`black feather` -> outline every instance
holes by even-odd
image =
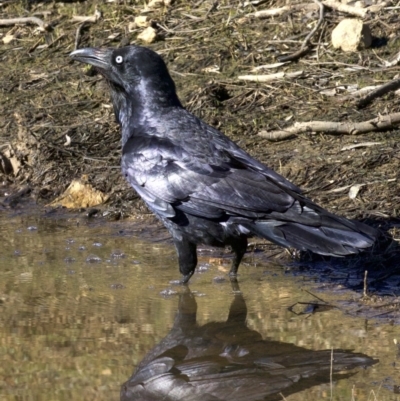
[[[300,189],[272,170],[254,159],[224,135],[183,108],[177,96],[174,83],[162,58],[150,49],[137,46],[129,46],[121,49],[81,49],[70,54],[74,59],[94,65],[109,82],[116,118],[121,126],[123,150],[122,155],[122,171],[126,178],[156,215],[161,219],[172,235],[178,252],[180,269],[184,276],[183,281],[187,282],[193,273],[197,263],[196,247],[199,243],[220,246],[231,245],[235,254],[230,274],[235,275],[247,245],[247,238],[253,235],[263,237],[283,246],[312,251],[323,255],[340,256],[357,253],[373,245],[377,236],[376,230],[361,223],[348,220],[329,213],[302,195]]]

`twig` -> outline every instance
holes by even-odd
[[[390,3],[389,1],[384,1],[379,4],[368,6],[370,7],[363,8],[351,6],[332,0],[325,0],[320,2],[325,6],[329,8],[337,10],[337,11],[353,15],[358,17],[363,18],[369,13],[375,13],[379,11]],[[279,8],[262,10],[247,14],[244,16],[246,17],[267,18],[281,15],[289,11],[296,10],[302,10],[302,9],[310,11],[316,9],[316,5],[307,3],[297,4],[287,5]]]
[[[271,9],[260,10],[252,13],[246,14],[245,18],[246,17],[265,18],[277,16],[281,15],[289,11],[295,10],[299,10],[303,9],[310,10],[315,9],[315,4],[302,3],[301,4],[297,4],[287,5],[279,8]]]
[[[89,23],[96,23],[102,16],[101,12],[100,11],[96,9],[93,15],[91,16],[73,16],[72,21],[77,22],[81,22],[77,29],[75,37],[74,50],[78,49],[81,36],[83,28]]]
[[[305,39],[303,44],[302,47],[306,47],[312,37],[321,25],[323,21],[324,17],[324,5],[318,0],[312,0],[318,5],[319,9],[319,18],[318,22],[314,28],[307,36]]]
[[[310,50],[309,42],[312,37],[319,28],[323,22],[324,18],[324,5],[318,0],[312,0],[319,6],[319,10],[320,10],[318,23],[316,25],[306,37],[300,49],[296,52],[290,55],[283,56],[279,56],[278,55],[277,60],[281,62],[293,61],[297,60],[304,55]]]
[[[287,63],[275,63],[271,64],[267,64],[255,67],[250,71],[252,72],[256,72],[260,70],[267,69],[271,69],[280,67],[286,64]]]
[[[95,23],[99,20],[98,19],[96,16],[74,16],[72,19],[73,22],[79,22],[83,23],[87,22],[91,23]]]
[[[322,29],[321,29],[317,44],[316,49],[316,59],[318,63],[320,59],[320,48],[322,44],[322,39],[327,25],[326,21],[323,25]]]
[[[244,3],[243,2],[243,7],[246,7],[250,5],[254,7],[257,6],[258,6],[268,1],[269,0],[251,0],[253,1],[248,1]]]
[[[21,24],[31,24],[38,25],[39,29],[39,30],[44,31],[49,29],[50,27],[49,25],[39,18],[35,17],[23,17],[19,18],[5,19],[0,19],[0,26],[7,26]]]
[[[392,113],[384,116],[380,115],[374,119],[358,123],[346,122],[329,122],[323,121],[301,122],[296,122],[294,125],[283,130],[272,131],[268,132],[264,131],[259,132],[259,135],[273,141],[277,141],[289,138],[297,135],[301,133],[322,132],[330,134],[344,134],[357,135],[362,133],[371,132],[390,129],[400,123],[400,113]]]
[[[290,10],[291,10],[291,6],[283,6],[283,7],[272,9],[260,10],[253,13],[250,13],[245,16],[247,17],[266,18],[281,15]]]
[[[361,142],[361,143],[346,145],[341,148],[340,151],[345,151],[352,150],[357,148],[366,147],[370,147],[383,144],[381,143],[383,142]]]
[[[325,6],[332,9],[359,17],[364,18],[370,12],[377,12],[387,4],[381,5],[373,5],[369,7],[365,8],[361,8],[347,5],[333,0],[325,0],[320,2]],[[302,4],[297,4],[287,5],[279,8],[262,10],[247,14],[246,17],[267,18],[281,15],[289,11],[305,9],[306,10],[313,10],[317,7],[313,4],[300,3]]]
[[[51,48],[52,47],[59,41],[66,36],[68,35],[64,33],[65,34],[62,34],[55,39],[50,43],[47,46],[47,48]]]
[[[400,52],[396,54],[396,56],[391,60],[393,61],[384,61],[384,63],[383,67],[387,68],[390,67],[396,66],[400,61]]]
[[[323,299],[319,297],[313,293],[306,289],[302,290],[306,292],[310,295],[317,299],[325,304],[327,304],[327,302]]]
[[[42,11],[37,11],[33,13],[33,16],[37,17],[40,16],[45,17],[45,18],[51,15],[52,15],[52,11],[48,10],[40,10]]]
[[[286,78],[289,79],[297,78],[303,76],[304,72],[302,71],[296,71],[294,72],[280,72],[271,74],[263,75],[246,75],[238,76],[238,80],[242,80],[260,82],[266,82],[273,81]]]
[[[75,37],[74,50],[76,50],[78,49],[81,36],[82,31],[85,25],[87,25],[87,21],[84,21],[78,26]]]
[[[354,15],[363,18],[366,16],[369,10],[344,4],[337,1],[331,0],[324,0],[326,1],[322,1],[323,5],[330,8],[334,9],[338,11]]]
[[[32,53],[40,44],[41,43],[43,38],[41,36],[40,39],[37,41],[36,42],[33,46],[28,49],[28,53]]]
[[[367,297],[367,278],[368,272],[366,269],[364,274],[363,289],[363,297]]]
[[[400,88],[400,80],[399,78],[391,81],[378,87],[369,93],[363,98],[358,101],[356,105],[359,109],[364,107],[376,98],[382,96],[387,93],[393,91],[394,91]]]
[[[358,90],[353,91],[346,95],[345,95],[335,98],[336,101],[342,103],[347,100],[360,98],[365,95],[370,93],[371,91],[376,90],[379,86],[380,85],[376,85],[372,86],[367,86],[362,88]],[[320,93],[326,96],[334,96],[338,93],[336,93],[336,89],[344,89],[344,87],[343,86],[335,88],[332,92],[333,93],[328,93],[328,91],[321,91]]]
[[[101,12],[100,11],[96,9],[93,15],[91,16],[73,16],[72,19],[73,22],[79,22],[83,23],[87,22],[92,23],[96,23],[102,16]]]
[[[341,187],[340,187],[325,191],[321,192],[325,194],[336,193],[340,193],[345,191],[352,187],[352,185],[346,185]],[[372,185],[376,184],[389,183],[395,182],[398,180],[395,178],[389,178],[391,179],[384,180],[380,180],[368,182],[366,182],[362,185]]]
[[[210,8],[207,11],[203,19],[205,21],[208,17],[210,14],[211,13],[215,11],[218,7],[219,4],[218,1],[214,1]]]
[[[303,47],[303,46],[297,51],[296,52],[289,55],[281,56],[277,56],[277,60],[281,62],[285,62],[298,60],[300,58],[306,54],[310,51],[310,48],[307,43],[306,47]]]

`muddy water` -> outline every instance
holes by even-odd
[[[242,267],[239,282],[240,288],[233,288],[228,280],[213,280],[224,275],[228,266],[206,256],[201,259],[203,271],[193,276],[189,290],[168,285],[169,281],[179,277],[173,246],[164,241],[154,243],[140,238],[134,222],[93,222],[77,217],[53,215],[43,216],[20,213],[0,215],[1,238],[0,250],[0,400],[118,400],[120,388],[142,361],[141,369],[169,348],[180,349],[185,343],[186,357],[204,350],[203,360],[220,361],[222,354],[232,361],[238,358],[257,359],[258,373],[265,368],[269,379],[252,377],[251,388],[258,388],[271,399],[282,399],[281,393],[289,400],[375,400],[398,400],[397,387],[400,383],[400,360],[395,340],[400,340],[400,327],[347,316],[335,307],[312,314],[296,314],[287,309],[297,302],[318,302],[308,291],[310,285],[301,276],[289,274],[284,266],[259,261],[248,255]],[[339,349],[352,350],[380,361],[367,368],[355,368],[340,381],[335,375],[331,384],[329,369],[331,348],[339,364],[344,357],[363,365],[360,357],[345,354]],[[346,292],[332,294],[322,293],[316,294],[330,304],[354,296]],[[295,375],[284,369],[297,359]],[[245,386],[245,375],[238,371],[235,380]],[[270,373],[280,368],[279,380]],[[190,398],[187,394],[182,399],[208,399],[203,396]],[[190,316],[189,322],[180,320],[179,316]],[[168,354],[170,359],[184,357]],[[301,366],[307,365],[308,372],[303,372]],[[324,353],[314,353],[320,350],[329,350]],[[232,317],[240,316],[237,323]],[[147,399],[142,394],[138,399]]]

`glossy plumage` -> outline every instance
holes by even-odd
[[[122,139],[122,171],[128,181],[155,214],[160,218],[172,235],[179,257],[179,266],[185,283],[189,280],[197,264],[196,245],[203,244],[222,247],[230,244],[235,255],[230,273],[235,276],[241,260],[246,250],[248,237],[259,236],[283,246],[312,251],[321,255],[342,256],[357,253],[373,245],[377,234],[373,228],[329,213],[302,195],[300,189],[272,170],[250,156],[227,137],[186,110],[181,104],[177,96],[174,83],[162,58],[150,49],[137,46],[129,46],[119,49],[98,49],[88,48],[75,51],[70,55],[76,60],[94,65],[109,83],[116,118],[121,127]]]

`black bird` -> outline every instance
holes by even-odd
[[[303,196],[300,189],[272,170],[253,158],[227,137],[185,109],[177,96],[175,85],[162,58],[157,53],[147,48],[133,45],[117,49],[95,48],[82,48],[71,53],[71,57],[75,60],[93,65],[109,82],[116,120],[121,125],[122,141],[122,172],[128,181],[170,232],[177,250],[182,281],[186,284],[194,272],[197,262],[196,246],[202,244],[220,247],[230,245],[234,253],[230,275],[235,276],[247,246],[247,239],[252,236],[259,236],[282,246],[311,251],[321,255],[340,256],[355,254],[372,246],[377,236],[376,230],[362,223],[348,220],[330,213]]]
[[[237,286],[233,285],[234,295],[226,322],[209,322],[201,326],[196,322],[197,312],[197,303],[189,288],[179,296],[179,304],[173,326],[167,335],[147,353],[129,380],[121,386],[120,401],[151,401],[155,400],[174,401],[258,401],[263,400],[273,401],[285,399],[282,395],[287,396],[311,387],[350,377],[354,375],[350,370],[357,368],[365,368],[379,362],[366,355],[342,349],[314,351],[288,343],[264,339],[260,333],[247,327],[247,308],[245,300]]]

